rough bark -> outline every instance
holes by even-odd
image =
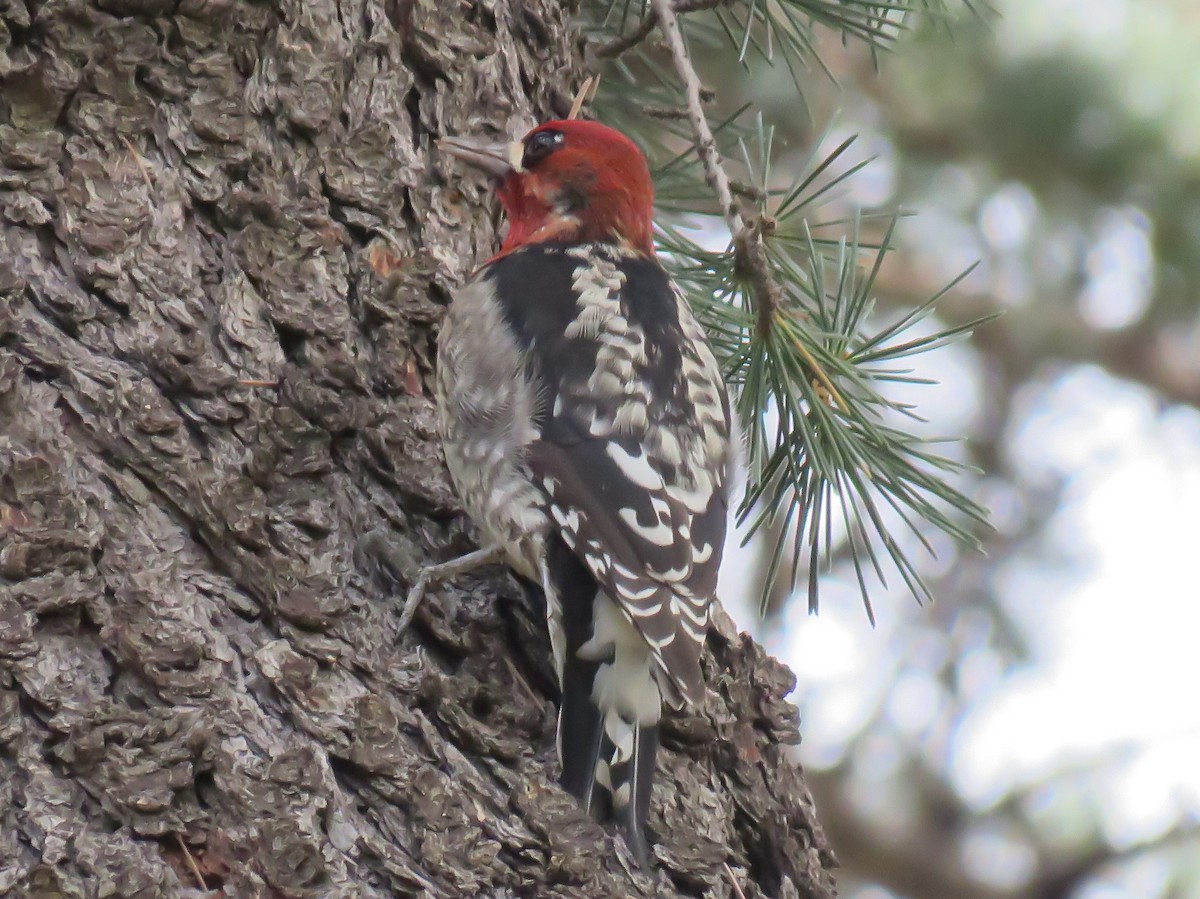
[[[667,723],[651,822],[663,841],[654,873],[631,872],[623,841],[588,820],[555,784],[553,682],[536,600],[501,570],[433,591],[409,632],[396,639],[397,593],[418,564],[469,550],[470,538],[442,468],[428,388],[436,327],[451,287],[488,253],[496,236],[485,184],[446,173],[429,136],[496,131],[564,109],[583,56],[564,9],[549,0],[252,3],[244,0],[107,0],[21,4],[0,2],[0,556],[0,894],[20,896],[735,896],[831,896],[831,859],[788,744],[798,738],[788,672],[729,628],[712,638],[706,666],[714,690],[704,708]]]

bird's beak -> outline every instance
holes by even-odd
[[[437,141],[439,149],[495,177],[503,178],[513,171],[520,171],[520,157],[521,147],[520,143],[496,142],[466,138],[443,138]]]

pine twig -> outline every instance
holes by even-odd
[[[773,222],[761,217],[750,223],[743,217],[735,201],[731,181],[722,164],[715,139],[703,108],[702,87],[685,45],[674,5],[670,0],[652,0],[653,12],[649,17],[656,20],[671,51],[675,70],[684,84],[688,113],[707,182],[715,194],[732,237],[738,271],[748,281],[754,302],[758,333],[763,336],[769,331],[782,298],[781,290],[770,275],[762,233],[773,228]]]
[[[573,120],[578,118],[585,104],[594,100],[597,91],[599,87],[599,77],[589,75],[584,81],[575,95],[567,120]]]
[[[175,837],[179,847],[200,889],[207,892],[208,887],[204,877],[195,859],[179,833],[175,833]]]
[[[617,37],[600,46],[596,51],[596,57],[603,59],[615,58],[636,46],[646,39],[659,21],[659,13],[655,10],[646,16],[630,34]],[[733,0],[681,0],[677,3],[669,4],[675,12],[681,14],[710,9],[729,4]]]
[[[746,899],[745,894],[741,888],[732,870],[726,861],[724,864],[724,870],[733,888],[738,899]]]
[[[139,168],[141,175],[149,193],[153,194],[153,185],[150,173],[144,158],[137,150],[131,141],[123,134],[118,133],[118,137],[125,146],[135,161]],[[150,199],[151,205],[153,202],[152,195]]]

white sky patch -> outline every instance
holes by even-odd
[[[867,621],[856,584],[827,576],[821,583],[821,614],[810,617],[804,595],[794,596],[784,611],[782,623],[766,635],[766,648],[790,666],[799,678],[794,698],[802,705],[804,720],[803,758],[819,767],[830,767],[839,762],[849,741],[869,723],[886,697],[891,679],[885,665],[892,660],[889,627],[872,630]]]
[[[1025,305],[1033,298],[1034,280],[1026,258],[1029,245],[1033,241],[1039,213],[1039,206],[1036,198],[1030,189],[1020,182],[1010,181],[999,186],[981,205],[978,216],[978,229],[990,251],[989,261],[990,293],[1001,304],[1012,307]]]
[[[1065,44],[1074,47],[1084,47],[1093,54],[1116,55],[1124,44],[1129,24],[1128,0],[1009,0],[1001,5],[1003,14],[996,21],[997,44],[1012,55],[1034,54]]]
[[[896,165],[894,144],[883,134],[872,128],[861,133],[853,148],[859,154],[855,158],[875,157],[870,163],[849,179],[850,201],[858,207],[866,209],[882,207],[892,199],[896,186]]]
[[[896,895],[890,891],[878,885],[871,885],[857,891],[854,895],[854,899],[896,899]]]
[[[1103,759],[1124,744],[1133,750],[1128,762],[1109,767],[1101,781],[1106,833],[1118,844],[1164,829],[1184,814],[1200,810],[1200,704],[1194,701],[1200,679],[1200,600],[1195,568],[1200,500],[1200,447],[1194,438],[1200,415],[1180,410],[1160,422],[1150,395],[1087,368],[1052,386],[1016,442],[1016,456],[1076,476],[1054,527],[1057,540],[1081,548],[1090,562],[1080,581],[1063,583],[1038,568],[1010,573],[1003,586],[1024,625],[1034,637],[1035,666],[1011,677],[992,701],[973,710],[958,734],[953,773],[964,794],[986,805],[1019,784],[1033,782],[1061,767]]]
[[[1029,846],[1014,835],[999,828],[985,825],[976,829],[967,836],[962,854],[964,865],[973,876],[999,889],[1012,890],[1022,885],[1035,873],[1038,860]]]
[[[1064,507],[1052,525],[1052,542],[1078,551],[1082,567],[1025,563],[1005,570],[1001,584],[1009,608],[1033,645],[1033,664],[1003,677],[1001,660],[985,650],[973,653],[961,668],[963,694],[977,697],[965,720],[954,723],[945,764],[964,798],[986,808],[1013,790],[1045,782],[1057,784],[1043,796],[1044,815],[1065,826],[1082,827],[1098,812],[1105,837],[1118,847],[1154,837],[1200,809],[1200,705],[1194,698],[1200,679],[1200,589],[1195,571],[1200,501],[1200,413],[1182,407],[1162,411],[1150,393],[1089,368],[1077,368],[1024,397],[1009,452],[1028,477],[1070,476]],[[880,626],[869,628],[853,581],[825,575],[820,616],[809,617],[803,594],[794,597],[778,627],[766,633],[767,646],[797,672],[804,723],[803,761],[820,769],[842,762],[847,745],[881,712],[895,731],[922,742],[946,711],[940,685],[931,677],[899,670],[895,641],[901,619],[928,618],[930,613],[879,590]],[[1107,874],[1097,883],[1098,897],[1150,896],[1164,869],[1161,859]],[[976,867],[998,877],[985,858],[1003,836],[989,833],[967,847]],[[891,769],[883,744],[859,748],[859,768]],[[904,645],[935,669],[938,657],[910,641]],[[966,609],[954,627],[971,627]],[[1059,773],[1079,771],[1059,782]]]
[[[1154,284],[1154,263],[1151,239],[1151,223],[1139,208],[1105,209],[1097,217],[1095,242],[1086,259],[1085,266],[1087,281],[1080,297],[1080,309],[1085,320],[1095,328],[1114,329],[1124,327],[1136,322],[1149,306]]]
[[[951,210],[933,204],[922,208],[917,217],[921,227],[905,227],[900,230],[898,241],[912,260],[916,260],[927,273],[923,283],[943,285],[951,282],[974,265],[975,269],[960,282],[957,288],[960,292],[984,292],[989,287],[989,270],[982,243],[974,226],[964,221]],[[920,251],[931,246],[938,246],[938,252],[934,257]]]
[[[1022,250],[1028,242],[1037,219],[1039,207],[1035,196],[1023,183],[1010,181],[1000,186],[983,204],[980,210],[979,222],[982,233],[992,249],[1001,252],[1012,252]]]
[[[1172,894],[1163,892],[1169,887],[1169,874],[1167,866],[1160,856],[1137,859],[1117,870],[1104,872],[1094,881],[1083,886],[1076,895],[1077,899],[1128,899]]]

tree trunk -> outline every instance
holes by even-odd
[[[564,112],[583,61],[565,9],[551,0],[343,0],[271,4],[233,0],[111,0],[34,3],[0,2],[0,207],[5,245],[0,264],[0,894],[23,896],[733,896],[832,896],[831,859],[788,744],[798,738],[788,672],[727,626],[711,638],[706,668],[713,690],[704,708],[666,722],[651,821],[661,840],[653,873],[631,872],[622,840],[591,822],[555,784],[555,690],[538,601],[500,569],[431,591],[409,632],[397,637],[397,599],[417,566],[473,547],[441,463],[429,388],[436,326],[451,290],[496,244],[487,186],[436,156],[430,135],[477,134]]]

